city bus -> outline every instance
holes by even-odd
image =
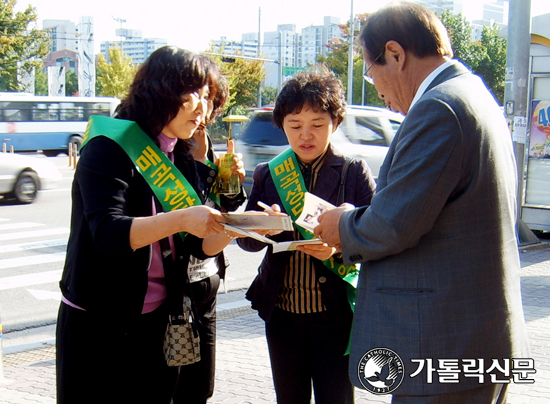
[[[61,97],[37,96],[20,93],[0,93],[0,138],[3,148],[9,151],[12,147],[15,152],[28,151],[41,151],[47,156],[55,156],[61,153],[67,153],[69,143],[74,143],[79,150],[88,120],[91,115],[112,116],[120,101],[116,98],[106,97]]]

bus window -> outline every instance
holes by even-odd
[[[57,103],[50,103],[48,109],[48,120],[51,121],[58,121],[60,112],[59,109],[59,104]]]
[[[10,122],[19,122],[28,121],[30,117],[30,103],[19,103],[2,103],[0,109],[3,110],[3,121]]]
[[[89,119],[90,116],[95,115],[110,116],[111,114],[111,107],[109,103],[87,103],[89,104],[85,104],[85,119]]]
[[[60,103],[60,120],[63,121],[77,121],[82,120],[82,117],[81,108],[79,108],[73,103]],[[80,116],[79,113],[79,109],[80,111]]]
[[[31,120],[34,121],[47,121],[48,113],[47,109],[47,105],[44,103],[38,103],[32,107],[32,116]]]

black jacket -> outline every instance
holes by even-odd
[[[255,252],[267,247],[266,254],[258,270],[259,272],[246,294],[246,298],[252,302],[252,308],[258,310],[261,317],[268,322],[275,307],[279,293],[281,289],[286,268],[293,252],[282,252],[274,254],[271,246],[251,238],[238,238],[238,244],[245,250]],[[320,285],[323,302],[329,314],[338,317],[351,314],[346,292],[346,282],[329,270],[320,260],[314,259],[315,271]],[[362,160],[355,160],[349,167],[345,186],[344,201],[359,206],[368,205],[374,193],[375,184],[366,162]],[[330,147],[318,175],[314,194],[336,205],[341,173],[345,158],[334,149]],[[271,177],[267,163],[262,163],[256,167],[253,178],[254,182],[246,210],[263,210],[257,204],[258,200],[271,205],[275,203],[279,205],[284,213],[284,208]],[[292,231],[287,231],[271,238],[278,242],[292,240],[294,236]]]
[[[130,227],[135,217],[150,216],[152,212],[152,191],[133,163],[119,145],[105,137],[98,137],[89,141],[83,150],[76,170],[72,190],[72,200],[71,231],[68,243],[66,260],[60,285],[62,293],[68,300],[90,312],[125,320],[141,313],[147,288],[147,272],[150,264],[152,251],[151,245],[134,250],[130,247],[129,240]],[[202,259],[207,258],[202,251],[202,240],[188,234],[184,242],[175,235],[177,267],[185,274],[190,253]],[[175,164],[197,190],[197,176],[194,161],[190,155],[174,152]]]

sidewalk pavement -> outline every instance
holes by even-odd
[[[215,404],[252,404],[275,403],[275,395],[272,384],[270,367],[265,338],[263,322],[249,307],[229,304],[219,310],[216,382],[215,395],[208,403]],[[542,248],[528,248],[522,251],[522,285],[523,303],[531,349],[531,356],[535,362],[535,384],[510,384],[508,404],[550,404],[550,244],[537,245]],[[4,355],[4,380],[0,382],[0,404],[27,404],[34,403],[55,404],[55,348],[50,344],[41,348]],[[356,403],[390,403],[391,396],[377,396],[364,391],[356,390]]]

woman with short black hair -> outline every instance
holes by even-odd
[[[351,328],[354,290],[349,277],[343,278],[337,272],[358,274],[357,268],[345,268],[335,248],[324,244],[298,246],[296,251],[273,253],[273,246],[251,238],[239,238],[238,243],[244,250],[256,252],[268,247],[256,277],[246,295],[266,324],[266,334],[278,404],[310,404],[312,387],[316,404],[349,404],[354,402],[353,388],[348,376],[348,358],[346,354]],[[332,146],[330,138],[344,118],[346,104],[342,83],[326,66],[321,65],[299,72],[285,83],[276,101],[273,116],[274,123],[285,132],[291,147],[268,163],[259,164],[254,171],[254,181],[246,210],[261,210],[257,202],[268,203],[274,212],[283,212],[295,219],[301,211],[305,190],[310,192],[333,204],[346,202],[358,205],[369,204],[375,188],[374,180],[365,161],[347,159]],[[274,241],[281,242],[306,238],[306,233],[297,228],[293,231],[269,234]]]

